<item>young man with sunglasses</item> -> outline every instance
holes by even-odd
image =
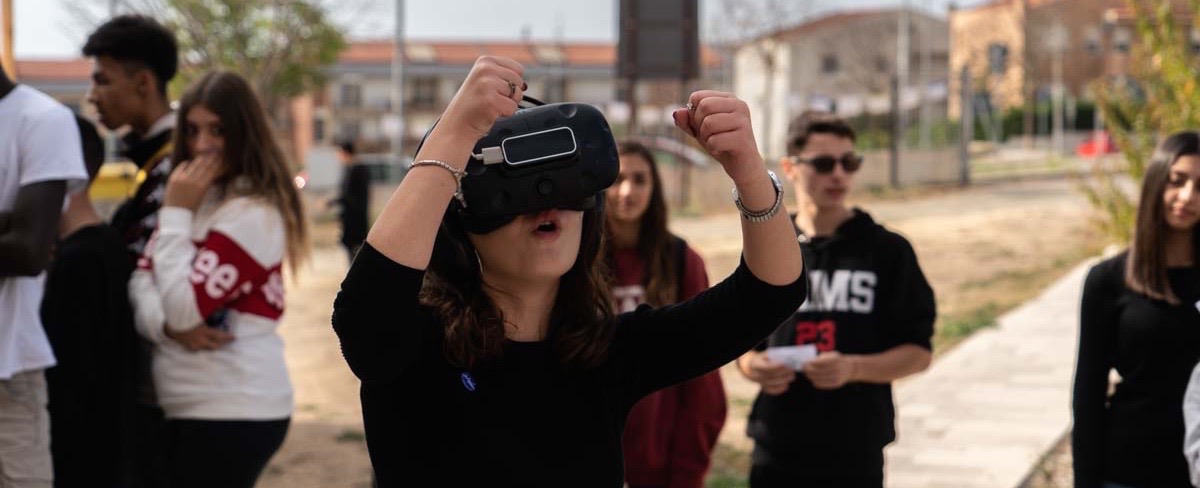
[[[864,210],[847,207],[845,200],[863,158],[854,152],[855,133],[844,121],[827,113],[807,112],[794,121],[789,131],[788,156],[781,161],[781,168],[794,189],[798,212],[793,218],[800,241],[811,286],[808,300],[760,346],[737,360],[741,374],[762,386],[748,421],[748,435],[755,440],[750,479],[751,488],[794,486],[882,487],[883,483],[883,448],[895,439],[891,382],[926,369],[931,361],[931,339],[935,314],[934,297],[908,241],[874,222]],[[780,347],[795,349],[803,350],[798,356],[816,353],[815,359],[783,361]]]

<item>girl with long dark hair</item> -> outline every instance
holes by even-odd
[[[283,354],[283,342],[277,330],[284,307],[283,265],[285,260],[294,271],[306,256],[307,224],[282,151],[271,130],[262,105],[246,81],[232,72],[213,72],[202,77],[181,97],[172,160],[179,163],[168,180],[156,231],[131,280],[130,289],[139,333],[154,343],[152,371],[158,398],[168,420],[166,453],[171,487],[251,487],[285,437],[293,407],[292,391]]]
[[[1197,310],[1200,299],[1200,275],[1196,264],[1197,223],[1200,219],[1200,133],[1189,131],[1172,134],[1161,142],[1146,169],[1142,184],[1133,240],[1127,251],[1094,266],[1087,275],[1082,298],[1080,341],[1074,382],[1072,443],[1076,486],[1083,488],[1108,487],[1191,487],[1187,465],[1183,454],[1184,426],[1182,412],[1183,398],[1192,369],[1200,358],[1200,315]],[[1109,374],[1114,368],[1123,379],[1109,396]]]
[[[628,141],[618,145],[620,170],[615,183],[607,190],[606,227],[609,242],[605,255],[613,274],[613,294],[618,312],[631,312],[642,304],[660,307],[689,299],[708,288],[709,283],[703,260],[684,240],[670,233],[667,226],[668,214],[661,177],[653,153],[641,143]],[[655,487],[702,487],[720,431],[725,422],[726,402],[720,373],[714,371],[691,380],[654,392],[635,404],[628,417],[624,435],[626,481],[632,488]]]
[[[682,305],[615,314],[603,265],[603,220],[598,207],[585,210],[551,209],[515,216],[507,224],[485,233],[468,232],[456,214],[446,212],[473,147],[499,117],[513,115],[523,94],[523,67],[512,59],[485,57],[479,59],[416,156],[417,160],[375,223],[349,271],[334,306],[333,325],[350,368],[362,381],[362,401],[368,447],[379,486],[387,488],[431,481],[442,486],[622,486],[621,437],[626,416],[635,402],[655,390],[710,372],[753,346],[799,305],[803,292],[802,259],[778,189],[756,148],[745,103],[725,93],[702,91],[690,95],[691,108],[674,112],[676,125],[693,135],[720,162],[736,187],[744,213],[744,263],[726,280]]]

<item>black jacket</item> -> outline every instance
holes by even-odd
[[[112,217],[112,226],[121,236],[126,246],[132,266],[140,256],[148,240],[157,227],[157,212],[161,207],[167,180],[172,168],[170,157],[172,130],[167,130],[145,139],[126,138],[124,155],[140,168],[145,174],[145,178],[132,197],[121,204]]]
[[[909,241],[875,223],[867,213],[855,208],[853,217],[838,227],[833,236],[808,239],[798,231],[810,283],[808,300],[758,348],[815,343],[820,352],[835,350],[844,354],[876,354],[903,344],[913,344],[930,349],[936,311],[933,293],[919,266]],[[777,396],[758,394],[748,424],[748,435],[756,440],[757,446],[785,469],[839,466],[849,469],[878,469],[879,450],[895,439],[893,399],[890,384],[850,383],[837,390],[819,390],[800,372],[785,393]]]
[[[370,179],[368,167],[359,164],[355,164],[344,167],[339,196],[334,201],[340,208],[340,218],[342,225],[342,232],[341,241],[345,246],[357,247],[365,240],[369,227],[368,217],[369,199],[369,185]]]

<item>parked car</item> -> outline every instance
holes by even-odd
[[[1116,153],[1118,150],[1115,145],[1111,136],[1106,132],[1098,132],[1088,139],[1080,143],[1076,148],[1076,152],[1079,156],[1086,157],[1097,157],[1106,154]]]

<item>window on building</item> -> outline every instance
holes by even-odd
[[[989,72],[993,74],[1003,74],[1006,70],[1009,52],[1007,44],[1001,43],[991,43],[988,47],[988,56]]]
[[[321,117],[315,117],[313,121],[313,140],[319,142],[325,140],[325,120]]]
[[[354,83],[346,83],[341,85],[340,102],[340,106],[350,108],[357,108],[362,106],[362,89],[361,85]]]
[[[1084,51],[1090,54],[1097,54],[1101,52],[1101,36],[1100,29],[1094,26],[1087,28],[1086,33],[1085,31],[1083,46]]]
[[[890,62],[888,57],[883,55],[879,55],[875,57],[875,68],[877,72],[882,73],[888,73],[890,70]]]
[[[358,139],[361,133],[361,123],[357,120],[345,120],[340,123],[338,139],[345,139],[354,140]]]
[[[1131,48],[1132,39],[1130,30],[1127,28],[1119,28],[1114,32],[1113,43],[1113,49],[1118,52],[1123,53],[1128,53]]]
[[[414,108],[427,109],[434,108],[438,102],[438,78],[430,76],[414,77],[410,83],[409,103]]]
[[[838,58],[832,54],[827,54],[822,59],[822,72],[826,74],[833,74],[838,72],[840,67]]]

